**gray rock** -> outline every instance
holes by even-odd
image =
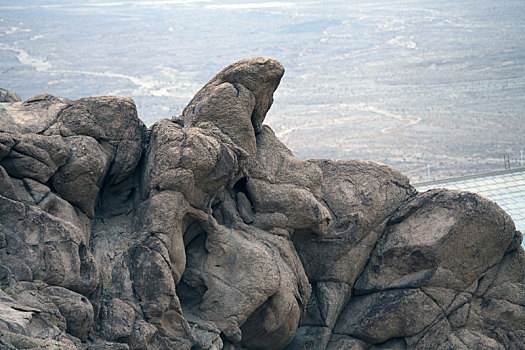
[[[17,281],[33,281],[33,275],[31,270],[29,266],[27,265],[21,260],[13,256],[8,256],[4,259],[2,259],[2,264],[9,269],[13,276]]]
[[[399,205],[415,194],[415,190],[410,186],[406,177],[400,173],[384,165],[363,161],[348,161],[312,160],[322,171],[324,177],[322,190],[323,201],[330,210],[332,221],[326,238],[310,241],[298,250],[310,280],[319,281],[339,281],[352,286],[367,262],[371,252],[386,226],[386,222]]]
[[[8,103],[19,102],[22,100],[21,99],[19,95],[15,93],[2,88],[0,88],[0,103]]]
[[[256,215],[260,214],[265,215],[277,213],[282,213],[286,218],[286,222],[283,228],[291,232],[297,231],[306,235],[311,232],[310,239],[316,236],[323,236],[326,232],[329,221],[329,211],[315,198],[311,192],[298,186],[291,184],[271,184],[264,180],[254,179],[250,179],[247,185],[247,189],[250,196],[253,200],[253,205]]]
[[[478,332],[462,329],[457,332],[458,335],[452,334],[450,338],[454,340],[458,338],[459,342],[450,342],[455,348],[470,349],[495,349],[501,350],[506,348],[502,344],[497,342],[496,340],[486,336],[483,334]],[[515,344],[518,345],[514,348],[518,349],[523,343],[519,344]]]
[[[126,344],[115,342],[106,341],[98,338],[90,342],[89,346],[81,348],[88,349],[95,349],[114,350],[128,350],[130,349],[128,345]]]
[[[300,257],[310,281],[314,285],[313,293],[306,310],[306,315],[302,321],[301,326],[315,325],[332,329],[342,310],[351,298],[354,282],[363,270],[376,243],[386,227],[386,223],[397,207],[415,194],[415,190],[410,186],[406,177],[398,172],[384,165],[363,161],[310,160],[310,162],[320,168],[323,176],[322,191],[323,202],[330,211],[331,221],[326,237],[312,239],[303,243],[294,239]]]
[[[46,294],[47,298],[53,302],[57,307],[66,320],[67,328],[68,333],[84,341],[92,330],[94,322],[94,314],[92,305],[86,297],[61,287],[48,287],[42,290],[42,293]]]
[[[142,193],[147,196],[154,191],[161,191],[170,190],[182,193],[192,206],[202,210],[208,209],[214,197],[224,185],[232,181],[239,171],[238,158],[242,157],[242,151],[217,129],[210,124],[204,125],[197,128],[183,129],[177,124],[165,120],[155,124],[152,128],[146,163],[144,169]]]
[[[252,155],[256,152],[255,134],[251,120],[251,118],[255,105],[255,95],[244,86],[240,84],[222,83],[214,88],[213,92],[205,95],[202,100],[190,102],[190,106],[186,107],[183,117],[185,127],[198,126],[200,122],[211,122],[232,139],[237,145],[248,153]]]
[[[156,251],[160,254],[162,258],[169,262],[168,270],[175,283],[179,281],[185,268],[186,260],[183,232],[184,219],[190,209],[182,194],[178,192],[165,191],[150,198],[142,203],[138,211],[139,216],[136,225],[137,231],[146,233],[146,239],[153,239],[147,235],[157,235],[158,248]],[[146,285],[149,282],[145,281]]]
[[[49,94],[39,94],[28,99],[22,102],[16,102],[2,105],[0,109],[0,132],[28,134],[40,134],[46,131],[56,120],[61,111],[71,102],[67,99],[55,97]]]
[[[407,349],[407,345],[406,341],[402,338],[395,338],[380,344],[371,345],[370,349],[373,350],[385,349],[392,350],[403,349],[401,350]],[[438,346],[443,346],[443,344],[439,344]]]
[[[251,204],[246,183],[238,179],[242,168],[251,162],[243,163],[247,155],[218,128],[209,123],[200,123],[193,127],[183,127],[163,120],[153,127],[147,154],[142,194],[148,199],[144,202],[139,227],[141,231],[162,232],[170,243],[168,249],[162,248],[163,242],[159,241],[153,254],[150,248],[139,248],[134,255],[134,262],[148,261],[151,267],[157,266],[156,271],[137,273],[137,277],[155,274],[164,287],[160,289],[151,289],[149,283],[135,282],[142,299],[155,308],[146,310],[148,317],[162,331],[162,323],[154,320],[169,309],[168,301],[176,299],[170,291],[174,282],[179,283],[177,290],[185,317],[193,324],[194,334],[199,347],[218,347],[218,335],[222,333],[226,341],[245,345],[266,342],[264,346],[272,348],[279,344],[286,345],[292,338],[299,321],[300,312],[310,293],[306,278],[290,241],[282,238],[246,227],[245,222],[251,223]],[[203,330],[204,324],[211,321],[215,323],[215,331]],[[213,215],[219,217],[221,223],[229,222],[229,227],[221,226],[209,213],[212,206]],[[158,256],[158,262],[151,264],[152,256]],[[181,282],[178,271],[184,271]],[[162,198],[175,198],[171,202]],[[181,249],[181,237],[185,243]],[[237,285],[239,290],[230,288]]]
[[[46,318],[50,322],[61,330],[65,332],[67,330],[67,326],[65,317],[61,314],[56,304],[44,293],[41,293],[35,286],[35,289],[26,289],[18,292],[17,296],[17,302],[25,306],[39,310],[39,315]]]
[[[274,60],[258,57],[237,62],[227,67],[220,72],[197,93],[184,110],[182,117],[185,126],[195,126],[204,121],[211,122],[227,135],[240,147],[253,156],[256,150],[255,139],[255,132],[259,132],[262,123],[273,102],[273,94],[279,84],[285,70],[280,63]]]
[[[54,349],[75,349],[74,343],[65,337],[63,332],[49,321],[44,315],[41,310],[18,303],[11,298],[3,298],[0,302],[0,337],[4,342],[4,344],[0,343],[5,348],[9,349],[9,346],[19,349],[39,348]]]
[[[312,295],[307,306],[305,315],[301,322],[301,326],[323,326],[331,329],[333,328],[343,309],[347,304],[350,299],[352,288],[351,286],[343,282],[318,281],[313,283],[313,288]]]
[[[345,335],[333,334],[326,348],[328,350],[338,350],[342,349],[355,350],[362,350],[369,349],[368,345],[364,342],[358,339],[350,337]]]
[[[238,192],[236,197],[237,201],[237,208],[240,216],[246,224],[251,224],[253,221],[254,213],[252,208],[252,204],[244,192]]]
[[[108,157],[102,148],[93,138],[84,136],[73,136],[65,139],[71,150],[71,154],[66,164],[59,169],[51,180],[52,185],[61,196],[63,198],[74,204],[78,205],[83,212],[91,218],[94,216],[94,204],[100,188],[103,176],[107,169],[108,163]]]
[[[222,349],[223,345],[222,339],[220,337],[220,331],[213,323],[209,322],[203,322],[192,325],[192,331],[195,338],[195,344],[192,346],[198,349]]]
[[[7,266],[1,265],[0,266],[0,285],[4,286],[8,286],[12,284],[13,279],[13,275],[11,271]]]
[[[392,288],[409,288],[423,285],[443,287],[458,290],[465,290],[486,270],[501,259],[514,237],[515,228],[509,216],[493,202],[472,193],[441,190],[433,190],[420,195],[402,207],[391,219],[384,236],[379,242],[368,265],[356,285],[356,290],[361,291],[386,290]]]
[[[14,200],[19,200],[19,198],[15,190],[13,183],[11,179],[5,170],[1,165],[0,168],[0,195],[7,198]]]
[[[190,328],[183,316],[179,301],[175,291],[175,285],[167,258],[167,249],[156,238],[148,239],[134,249],[131,257],[133,262],[132,266],[134,278],[133,283],[134,291],[138,297],[145,317],[151,323],[156,326],[163,335],[172,338],[187,338],[190,333]],[[160,252],[157,250],[165,248],[165,253]],[[155,285],[150,282],[155,280]]]
[[[297,186],[302,187],[310,191],[316,199],[320,199],[322,195],[323,172],[316,165],[306,161],[297,159],[287,147],[278,139],[273,131],[267,126],[263,126],[261,131],[257,136],[257,162],[250,172],[251,177],[260,179],[264,179],[273,184],[293,184]]]
[[[137,320],[134,325],[129,344],[131,349],[142,350],[148,349],[152,348],[152,340],[154,336],[157,331],[156,327],[145,321],[141,320]]]
[[[48,192],[46,196],[41,199],[37,206],[51,215],[61,219],[74,225],[83,231],[89,229],[80,217],[83,213],[78,213],[75,209],[70,203],[56,195],[56,193]],[[89,239],[89,237],[85,236],[87,242]]]
[[[500,262],[487,270],[478,281],[478,284],[475,293],[476,296],[483,296],[490,288],[495,287],[503,283],[522,283],[525,279],[525,251],[519,246],[514,249],[509,249],[512,248],[512,243],[505,255]],[[518,236],[521,242],[521,233],[517,231],[515,237]]]
[[[332,335],[331,329],[326,327],[312,326],[303,326],[298,329],[296,334],[293,340],[289,345],[284,348],[287,350],[303,350],[318,349],[322,349],[326,348],[330,339]],[[347,349],[348,347],[341,346],[336,349]]]
[[[279,344],[286,345],[292,338],[299,321],[300,312],[310,293],[305,276],[301,274],[300,264],[289,241],[281,237],[245,228],[229,229],[219,226],[214,231],[202,232],[189,243],[187,250],[187,266],[178,290],[186,317],[191,321],[207,320],[215,322],[228,341],[235,343],[241,341],[247,348],[256,344],[262,348],[273,348]],[[207,293],[199,295],[203,289]],[[235,261],[244,261],[241,265]]]
[[[25,179],[24,180],[24,185],[33,198],[35,204],[39,204],[47,195],[50,191],[49,187],[46,186],[37,181],[27,178]]]
[[[14,139],[17,135],[5,132],[0,132],[0,161],[4,158],[10,153],[11,149],[15,144],[16,143]]]
[[[5,235],[6,245],[0,253],[0,259],[4,259],[9,255],[18,259],[31,268],[33,278],[44,281],[52,285],[59,285],[83,293],[90,293],[98,285],[98,268],[84,241],[83,232],[74,225],[56,217],[52,216],[38,208],[0,197],[0,221],[2,225],[2,231]]]
[[[62,138],[57,136],[44,136],[36,134],[27,134],[15,139],[16,143],[12,148],[10,152],[0,163],[10,175],[17,178],[30,178],[42,183],[46,183],[49,179],[66,161],[69,155],[69,148]]]
[[[495,340],[505,348],[518,348],[525,344],[525,312],[523,284],[518,285],[513,285],[509,291],[509,286],[504,290],[503,295],[498,295],[497,298],[484,298],[480,304],[481,315],[483,322],[483,333],[484,337],[491,338]]]
[[[78,348],[74,342],[65,336],[58,336],[57,339],[43,339],[36,337],[28,336],[6,330],[0,330],[0,345],[3,346],[2,341],[6,345],[5,349],[33,349],[66,350],[73,350]]]
[[[100,313],[101,323],[100,325],[102,333],[106,335],[107,339],[114,341],[128,337],[132,334],[135,321],[135,311],[131,306],[118,298],[115,298],[103,306]]]
[[[270,128],[264,127],[257,136],[257,143],[258,147],[256,163],[250,170],[250,176],[246,182],[247,195],[251,200],[256,217],[254,221],[258,227],[268,230],[275,227],[285,229],[291,234],[297,233],[295,243],[318,236],[325,236],[330,220],[330,215],[327,209],[320,201],[321,193],[322,173],[317,166],[298,159],[278,140]],[[282,215],[283,219],[274,221],[275,215]],[[270,222],[264,219],[271,216]]]
[[[106,182],[109,185],[118,184],[130,175],[135,169],[141,156],[145,133],[145,126],[138,118],[135,104],[130,98],[105,96],[84,98],[70,102],[68,106],[61,112],[56,121],[46,132],[46,134],[58,134],[64,136],[80,135],[88,136],[98,141],[108,154],[111,166],[108,170]]]
[[[494,203],[473,194],[441,190],[418,195],[405,176],[387,166],[366,161],[298,160],[263,122],[284,70],[275,60],[256,58],[235,63],[222,71],[200,90],[177,119],[157,121],[148,131],[138,118],[135,105],[130,98],[95,97],[72,100],[41,94],[22,102],[12,96],[0,106],[0,348],[202,350],[303,349],[520,349],[525,342],[525,250],[510,218]],[[7,99],[5,90],[0,90],[0,100]]]
[[[334,329],[335,333],[348,335],[365,341],[371,344],[382,343],[390,339],[411,336],[421,332],[425,327],[433,322],[442,312],[440,307],[422,291],[415,289],[408,290],[394,290],[375,293],[360,297],[354,297],[344,310]]]

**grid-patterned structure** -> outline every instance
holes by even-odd
[[[525,234],[525,167],[515,169],[484,174],[419,183],[413,185],[421,192],[436,188],[446,188],[456,190],[463,190],[477,193],[494,201],[510,215],[515,223],[516,229]],[[521,244],[525,247],[525,241]]]

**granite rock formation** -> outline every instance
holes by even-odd
[[[200,90],[179,117],[158,121],[148,130],[138,118],[134,103],[130,98],[101,97],[72,100],[42,94],[23,101],[8,90],[0,90],[0,348],[5,349],[353,349],[406,348],[429,349],[520,349],[525,343],[525,254],[511,218],[493,202],[472,193],[441,190],[417,193],[405,176],[387,166],[366,161],[298,160],[263,122],[285,69],[275,60],[258,58],[237,62],[222,71]]]

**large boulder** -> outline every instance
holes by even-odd
[[[472,193],[438,190],[418,194],[406,177],[388,166],[366,161],[298,160],[263,122],[285,69],[275,60],[256,58],[238,62],[225,68],[197,93],[179,117],[158,121],[148,130],[139,119],[132,99],[119,97],[94,97],[72,100],[41,94],[21,102],[16,95],[0,89],[0,348],[241,350],[260,349],[423,349],[456,348],[519,349],[525,342],[525,252],[511,219],[494,203]]]
[[[76,293],[62,287],[52,286],[41,290],[43,294],[56,305],[60,312],[66,319],[67,332],[83,341],[85,341],[92,329],[94,321],[94,312],[91,304],[85,296]]]
[[[110,167],[108,168],[105,181],[107,185],[114,185],[123,181],[135,171],[141,156],[144,145],[145,131],[145,126],[138,117],[136,107],[132,99],[128,98],[103,96],[105,97],[93,97],[70,101],[67,107],[62,110],[53,124],[45,133],[50,135],[75,136],[88,136],[96,140],[108,155]]]
[[[510,217],[493,202],[472,193],[441,190],[433,190],[420,195],[400,208],[390,220],[384,235],[377,245],[371,258],[355,286],[357,292],[362,293],[378,290],[427,286],[447,288],[455,290],[466,290],[486,270],[501,260],[514,237],[515,227]]]
[[[263,229],[283,229],[291,236],[297,236],[297,240],[310,239],[315,236],[325,236],[331,218],[328,210],[321,202],[322,172],[316,165],[297,159],[285,145],[279,141],[271,129],[265,125],[257,136],[257,154],[255,166],[251,167],[246,183],[246,193],[252,204],[255,215],[255,225]]]
[[[70,151],[70,156],[66,164],[56,171],[51,180],[51,183],[61,197],[73,204],[77,205],[88,217],[93,218],[95,209],[94,207],[102,182],[103,176],[107,170],[108,164],[108,157],[98,142],[88,136],[72,136],[65,139]]]
[[[60,167],[64,165],[69,155],[70,150],[68,146],[61,137],[55,136],[44,136],[36,134],[26,134],[22,135],[18,134],[7,135],[12,136],[13,144],[9,152],[0,162],[0,163],[12,177],[19,178],[30,178],[45,184],[51,176],[55,174]]]
[[[33,134],[43,134],[47,129],[53,125],[61,111],[70,104],[70,100],[43,93],[34,96],[23,101],[8,101],[0,104],[0,131],[10,133]]]
[[[274,60],[258,57],[240,61],[227,67],[220,72],[198,92],[183,111],[182,119],[185,126],[195,126],[199,123],[207,121],[211,122],[227,135],[240,147],[253,156],[256,150],[255,139],[255,133],[259,132],[263,121],[273,102],[273,94],[279,84],[285,70],[280,63]]]
[[[330,212],[331,222],[326,237],[319,237],[303,242],[296,242],[297,250],[313,288],[312,296],[309,301],[305,316],[302,321],[299,335],[290,346],[291,349],[306,348],[312,339],[319,339],[317,348],[324,349],[332,337],[332,330],[346,305],[351,299],[354,283],[362,272],[376,243],[381,236],[388,220],[397,207],[413,196],[416,191],[410,186],[407,178],[393,169],[381,164],[364,161],[310,160],[310,164],[320,167],[323,176],[322,189],[322,198]]]
[[[0,251],[0,260],[5,261],[15,259],[19,260],[18,267],[27,266],[31,272],[25,275],[52,285],[61,286],[80,293],[89,294],[96,288],[99,281],[98,276],[98,266],[94,259],[84,235],[81,229],[68,222],[47,213],[37,207],[21,203],[4,197],[0,197],[0,218],[2,235],[5,240],[5,245]]]
[[[332,222],[327,235],[324,239],[311,240],[298,250],[310,280],[317,281],[338,281],[352,286],[364,267],[376,243],[381,236],[389,218],[399,206],[416,193],[415,189],[409,185],[408,178],[388,166],[366,161],[350,161],[312,160],[311,164],[316,164],[322,171],[323,176],[322,193],[323,201],[330,210]]]
[[[3,271],[7,271],[4,287],[20,304],[37,309],[39,317],[57,325],[59,331],[67,331],[73,341],[66,345],[56,342],[60,348],[76,348],[93,331],[100,309],[102,293],[100,256],[107,256],[92,248],[99,247],[99,236],[106,238],[103,231],[97,231],[99,220],[94,217],[104,212],[117,213],[127,212],[130,205],[130,194],[135,193],[132,184],[144,146],[146,128],[138,118],[134,104],[130,99],[109,97],[70,100],[42,94],[23,101],[4,101],[0,106],[0,179],[2,186],[0,197],[0,262]],[[44,346],[51,339],[57,339],[56,332],[51,335],[43,332],[38,341],[31,341],[31,322],[20,327],[5,336],[13,342],[31,347]],[[97,134],[92,124],[104,129],[104,134]],[[94,336],[96,341],[105,341]],[[108,291],[113,287],[107,284]]]

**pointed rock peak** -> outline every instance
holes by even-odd
[[[218,89],[224,89],[229,86],[236,91],[235,98],[241,97],[243,110],[242,117],[249,115],[251,124],[257,133],[265,117],[273,102],[273,93],[276,90],[285,71],[282,65],[277,60],[260,57],[256,57],[239,61],[226,67],[207,83],[193,98],[183,112],[183,118],[186,125],[192,126],[201,119],[199,115],[204,114],[204,119],[209,119],[209,115],[210,109],[207,103],[214,103],[213,97]]]

